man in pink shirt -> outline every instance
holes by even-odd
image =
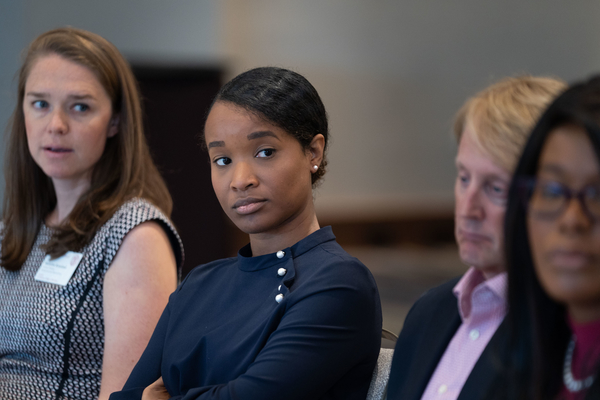
[[[469,268],[464,275],[426,292],[413,306],[407,316],[395,348],[388,389],[388,400],[415,400],[484,399],[497,370],[491,349],[501,350],[507,327],[502,322],[506,312],[506,278],[503,241],[503,223],[510,179],[530,130],[546,107],[566,86],[560,81],[550,78],[524,76],[517,78],[507,78],[489,87],[468,100],[458,113],[454,128],[458,149],[456,160],[457,176],[455,184],[455,235],[461,259]]]

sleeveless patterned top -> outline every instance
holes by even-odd
[[[82,250],[83,258],[66,286],[62,286],[33,280],[45,257],[45,253],[39,248],[51,238],[52,230],[43,224],[31,252],[20,271],[9,271],[0,267],[0,399],[95,399],[99,395],[104,341],[104,332],[102,294],[104,276],[127,233],[142,222],[153,220],[158,222],[166,231],[174,251],[179,269],[182,263],[183,249],[180,238],[168,218],[155,206],[143,199],[133,199],[123,204],[108,222],[102,226],[89,244]]]

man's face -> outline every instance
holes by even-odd
[[[480,270],[488,279],[503,271],[505,267],[503,252],[503,225],[508,191],[511,175],[493,161],[477,147],[470,124],[467,124],[461,138],[456,159],[457,175],[455,186],[455,235],[461,259],[466,264]]]

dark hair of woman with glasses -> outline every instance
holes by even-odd
[[[237,76],[220,90],[209,112],[204,129],[204,140],[209,154],[213,189],[224,211],[238,228],[249,235],[250,243],[242,248],[235,257],[215,261],[195,268],[173,294],[146,349],[121,392],[113,393],[111,400],[133,399],[262,400],[266,399],[307,400],[365,400],[379,352],[382,320],[378,292],[373,277],[364,265],[346,253],[335,240],[331,227],[320,228],[314,208],[313,189],[325,172],[328,123],[324,106],[315,88],[300,74],[280,68],[266,67],[251,70]]]
[[[600,76],[587,81],[573,85],[549,106],[534,129],[519,163],[510,189],[505,228],[506,253],[509,277],[509,311],[507,319],[510,326],[509,351],[501,355],[504,374],[493,397],[507,399],[600,399],[600,383],[598,379],[600,352]]]

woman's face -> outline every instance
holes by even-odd
[[[283,234],[308,220],[313,214],[311,174],[313,170],[314,156],[312,150],[305,151],[295,138],[280,128],[235,105],[225,102],[216,102],[210,112],[205,127],[205,137],[211,164],[211,173],[213,188],[222,207],[231,220],[243,231],[250,234]]]
[[[26,81],[23,105],[23,109],[29,150],[35,162],[56,183],[63,181],[72,184],[89,184],[93,168],[103,154],[107,138],[114,136],[118,128],[118,118],[113,117],[111,100],[105,90],[91,70],[55,54],[49,54],[41,57],[35,61]]]
[[[589,210],[597,214],[600,201],[600,167],[591,142],[583,128],[576,125],[564,125],[553,130],[549,135],[541,153],[536,179],[536,188],[529,202],[527,220],[529,240],[536,272],[542,286],[553,299],[566,305],[572,317],[576,320],[585,321],[600,318],[600,224],[590,216]],[[565,193],[565,188],[577,192],[584,190],[588,210],[584,209],[581,201],[572,198],[561,207],[554,206],[560,203],[561,193]],[[551,210],[559,210],[552,214]]]

